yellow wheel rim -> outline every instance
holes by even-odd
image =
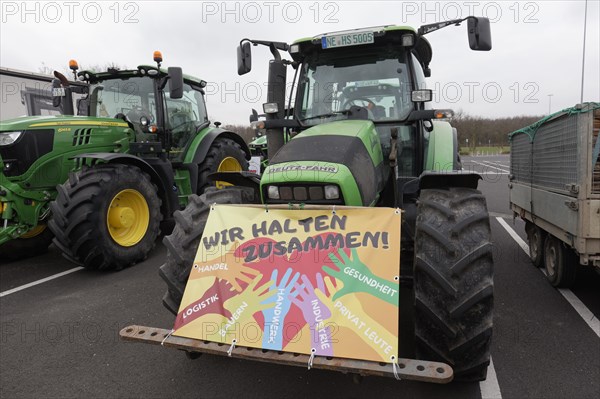
[[[20,238],[25,239],[33,238],[41,234],[46,230],[47,226],[48,225],[42,224],[35,227],[26,233],[21,236]]]
[[[242,171],[242,167],[236,158],[232,157],[225,157],[220,163],[217,169],[217,172],[237,172]],[[216,181],[215,183],[217,188],[219,189],[223,188],[227,186],[231,186],[232,184],[222,181]]]
[[[130,247],[135,245],[140,242],[147,232],[150,220],[150,214],[148,205],[144,196],[137,191],[132,189],[127,189],[118,193],[112,200],[109,206],[107,214],[107,225],[109,233],[112,239],[118,244],[125,247]]]

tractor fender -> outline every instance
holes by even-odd
[[[433,130],[429,134],[428,145],[425,157],[425,170],[430,171],[449,171],[458,169],[458,150],[457,131],[447,122],[433,120]]]
[[[165,219],[170,218],[173,212],[179,209],[179,205],[177,193],[174,189],[175,185],[174,178],[174,174],[170,162],[158,158],[154,159],[145,160],[131,154],[117,153],[88,153],[74,156],[72,159],[79,159],[83,160],[88,159],[94,160],[91,164],[97,163],[95,161],[103,161],[107,163],[131,165],[139,168],[150,176],[151,182],[157,186],[159,196],[162,201],[161,209]]]
[[[481,175],[469,171],[454,170],[450,171],[424,171],[419,177],[419,189],[441,188],[458,187],[477,189],[478,185],[478,181],[482,179]]]
[[[246,154],[246,159],[250,160],[251,156],[250,151],[248,146],[241,136],[233,132],[224,129],[207,127],[201,131],[194,139],[188,149],[185,158],[184,163],[197,165],[202,163],[214,141],[220,137],[228,138],[238,143]]]
[[[192,141],[188,148],[181,167],[189,172],[192,192],[196,193],[198,184],[199,166],[205,159],[212,145],[216,139],[221,137],[230,139],[239,144],[246,155],[246,159],[250,160],[251,154],[248,146],[241,136],[233,132],[219,128],[204,127]]]

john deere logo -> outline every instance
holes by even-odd
[[[59,133],[64,132],[70,132],[71,130],[71,128],[65,127],[63,128],[59,128],[58,131]]]

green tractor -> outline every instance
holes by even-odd
[[[142,65],[132,70],[109,69],[105,72],[77,71],[77,64],[71,64],[74,74],[87,83],[85,87],[73,85],[59,72],[53,83],[54,107],[61,107],[66,115],[51,117],[24,117],[0,122],[0,261],[44,252],[53,240],[67,258],[88,268],[97,269],[120,269],[144,259],[153,247],[161,227],[168,232],[173,226],[172,213],[187,206],[189,194],[201,194],[210,185],[224,186],[228,183],[210,181],[207,176],[214,172],[246,171],[250,154],[248,147],[239,135],[221,128],[217,122],[212,127],[207,115],[204,99],[205,81],[182,73],[179,67],[161,68],[162,55],[157,51],[154,56],[157,66]],[[77,102],[77,116],[73,116],[73,93],[84,94]]]
[[[243,75],[251,70],[251,44],[268,46],[274,58],[269,63],[268,99],[264,106],[265,120],[259,120],[255,110],[250,120],[266,132],[266,143],[256,142],[255,151],[267,149],[268,165],[261,177],[244,173],[231,174],[217,173],[214,177],[236,184],[223,190],[210,190],[198,197],[192,196],[186,210],[174,213],[177,222],[172,235],[165,237],[167,260],[159,272],[169,287],[162,301],[171,312],[177,313],[195,254],[212,204],[303,204],[371,207],[397,207],[403,210],[401,249],[401,281],[414,299],[400,302],[400,314],[414,314],[414,355],[419,359],[445,362],[453,367],[455,380],[485,380],[490,357],[493,303],[493,266],[490,223],[485,198],[477,188],[480,175],[461,171],[456,132],[446,120],[452,111],[431,109],[426,106],[433,93],[425,88],[425,77],[430,75],[431,47],[424,35],[444,27],[467,21],[470,47],[474,50],[491,50],[490,24],[486,18],[470,17],[423,26],[417,30],[404,26],[384,26],[324,34],[299,40],[290,45],[280,42],[243,39],[238,50],[238,72]],[[295,70],[293,85],[295,98],[285,99],[287,66]],[[292,60],[282,59],[281,51],[288,52]]]

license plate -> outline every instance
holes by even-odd
[[[353,33],[349,33],[337,35],[326,36],[322,37],[322,48],[325,49],[357,45],[370,44],[374,43],[374,32],[355,32]]]
[[[55,97],[61,97],[65,96],[65,88],[61,88],[63,87],[59,88],[52,88],[52,96]]]

